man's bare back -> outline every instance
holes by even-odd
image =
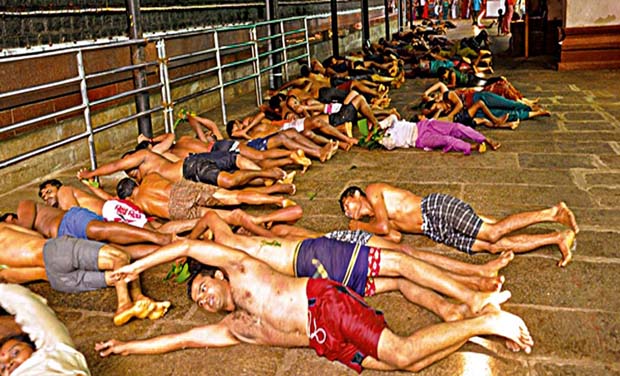
[[[402,189],[386,184],[379,183],[368,185],[366,192],[373,207],[382,203],[378,200],[373,202],[372,196],[379,194],[382,196],[383,205],[385,206],[390,224],[399,231],[413,233],[418,233],[422,232],[422,227],[421,200],[422,198],[407,190]]]
[[[34,265],[43,266],[43,247],[47,239],[43,238],[39,233],[24,228],[20,226],[4,223],[0,223],[0,248],[3,252],[0,252],[0,264],[9,265],[15,264],[15,266],[24,267],[30,267]]]
[[[53,238],[57,236],[59,226],[65,213],[63,210],[45,205],[36,203],[30,200],[24,200],[19,203],[17,210],[18,219],[15,223],[27,229],[33,229],[35,230],[47,238]]]
[[[144,176],[138,188],[138,192],[132,196],[132,199],[137,206],[150,215],[156,216],[162,218],[170,218],[169,205],[173,182],[163,177],[157,173],[151,173]]]
[[[101,215],[103,206],[105,201],[97,197],[87,193],[79,189],[64,185],[58,189],[58,207],[63,210],[68,210],[75,206],[85,208]]]

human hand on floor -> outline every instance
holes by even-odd
[[[127,355],[130,353],[124,348],[125,342],[119,341],[119,340],[112,339],[104,342],[100,342],[95,344],[95,351],[98,351],[101,357],[106,357],[110,355],[116,354],[123,355]]]
[[[136,280],[139,276],[140,272],[134,264],[129,264],[121,267],[111,272],[110,275],[111,280],[115,283],[123,281],[126,282],[130,282]]]

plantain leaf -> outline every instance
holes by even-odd
[[[182,267],[175,280],[178,283],[182,283],[186,281],[190,276],[189,267],[188,263],[184,263]]]

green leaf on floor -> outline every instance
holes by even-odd
[[[261,242],[261,246],[265,245],[269,245],[279,247],[281,247],[282,244],[279,242],[275,240],[271,241],[262,240]]]

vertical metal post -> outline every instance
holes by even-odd
[[[369,13],[369,9],[368,0],[361,0],[362,27],[362,45],[365,45],[366,41],[370,41],[370,34]]]
[[[78,72],[80,79],[80,91],[84,108],[83,113],[87,132],[89,133],[88,138],[88,143],[91,168],[93,170],[97,168],[96,154],[94,141],[94,137],[90,113],[90,103],[88,97],[88,92],[82,50],[79,50],[76,56]]]
[[[159,64],[159,72],[161,85],[161,99],[163,107],[164,128],[166,133],[174,133],[173,123],[174,125],[173,112],[173,105],[171,99],[170,82],[168,72],[168,60],[167,58],[164,39],[161,39],[156,42]]]
[[[222,118],[224,124],[227,124],[227,119],[225,101],[225,95],[223,81],[223,76],[221,60],[221,52],[219,48],[219,37],[217,29],[214,32],[214,47],[216,51],[216,62],[218,70],[218,84],[220,95],[221,106]]]
[[[338,15],[337,0],[330,0],[331,8],[331,20],[332,42],[332,50],[334,56],[339,56],[339,48],[338,25]]]
[[[275,89],[281,87],[283,83],[281,66],[273,68],[270,72],[270,88]],[[279,14],[278,0],[266,0],[267,12],[267,20],[269,21],[278,19]],[[278,35],[278,32],[283,35],[284,31],[281,25],[279,32],[278,29],[278,23],[274,22],[268,25],[269,36]],[[269,65],[272,66],[278,64],[282,61],[280,53],[269,53]],[[274,51],[284,45],[277,39],[272,39],[270,38],[268,42],[269,50]]]
[[[390,21],[389,4],[389,0],[384,0],[384,8],[385,20],[384,18],[385,26],[385,38],[386,40],[390,40]]]
[[[134,40],[140,39],[143,37],[142,33],[140,7],[139,0],[126,0],[127,13],[129,37]],[[141,89],[148,86],[146,68],[133,69],[133,74],[134,88]],[[136,113],[147,112],[150,108],[148,93],[144,92],[135,95]],[[138,118],[139,133],[151,138],[153,134],[152,129],[150,114]],[[145,54],[144,45],[131,45],[131,58],[134,65],[145,63]]]
[[[288,62],[287,47],[285,31],[284,26],[284,21],[280,20],[279,25],[280,25],[281,45],[283,49],[282,53],[283,57],[285,70],[284,71],[284,78],[288,83],[289,77],[289,70],[288,72],[289,67]],[[280,87],[281,85],[277,86]]]
[[[398,30],[402,32],[404,27],[403,24],[403,0],[398,0]]]
[[[254,73],[256,102],[259,107],[262,103],[262,90],[260,76],[261,76],[260,69],[259,51],[257,37],[256,26],[254,25],[249,31],[249,37],[251,41],[253,41],[252,47],[251,49],[253,61],[253,69]]]
[[[304,17],[304,32],[306,45],[307,63],[309,67],[311,65],[310,48],[309,38],[308,29],[308,18],[306,17]]]
[[[408,7],[409,21],[409,25],[410,29],[413,29],[414,13],[413,0],[405,0],[408,1],[409,6]]]

